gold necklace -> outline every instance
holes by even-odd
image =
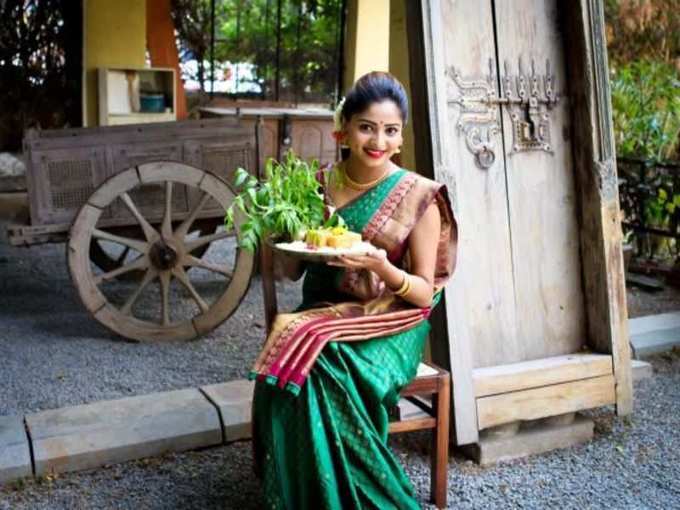
[[[389,169],[386,169],[384,173],[376,179],[365,183],[361,183],[357,182],[350,178],[348,173],[346,169],[346,165],[343,165],[342,169],[343,179],[345,184],[350,188],[357,191],[363,191],[371,188],[378,184],[387,177],[389,173]]]

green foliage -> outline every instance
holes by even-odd
[[[333,102],[337,80],[339,51],[341,0],[216,0],[215,38],[215,62],[247,62],[255,65],[255,80],[264,88],[263,99],[271,99],[276,86],[277,7],[280,3],[279,100]],[[210,28],[210,0],[173,0],[173,15],[178,32],[178,39],[184,55],[196,58],[200,63],[209,58]],[[210,71],[200,67],[198,81],[206,79]],[[236,76],[237,81],[243,82],[245,78]]]
[[[81,3],[70,0],[0,0],[0,87],[0,151],[20,151],[24,128],[39,125],[42,129],[81,125],[81,75],[80,62],[82,57],[81,14]]]
[[[226,227],[233,228],[235,207],[244,213],[246,219],[239,227],[241,247],[253,252],[261,239],[269,237],[288,240],[299,238],[302,233],[308,229],[341,224],[343,220],[337,215],[333,215],[325,222],[326,207],[316,177],[319,167],[317,161],[307,162],[299,158],[289,151],[284,162],[280,163],[270,158],[265,165],[265,179],[261,184],[245,170],[241,168],[237,169],[235,176],[235,185],[239,192],[226,214]]]
[[[611,85],[614,127],[616,135],[617,150],[618,156],[637,157],[659,161],[676,158],[680,132],[680,95],[678,91],[680,84],[679,72],[671,66],[660,62],[636,61],[620,67],[612,71]]]
[[[332,102],[335,90],[337,71],[337,49],[340,0],[281,0],[280,65],[279,82],[280,98]],[[265,97],[272,97],[275,82],[277,1],[268,0],[253,0],[246,2],[238,0],[228,0],[224,2],[227,14],[219,26],[219,37],[226,42],[218,48],[217,57],[223,60],[250,62],[255,64],[257,77],[264,81]]]
[[[680,205],[680,195],[676,194],[672,196],[663,188],[659,188],[655,196],[646,203],[645,212],[645,223],[652,226],[659,227],[666,227],[671,216]]]

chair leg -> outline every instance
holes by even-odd
[[[446,508],[447,500],[449,433],[450,395],[450,385],[448,375],[442,379],[442,383],[438,393],[433,395],[433,408],[436,408],[437,416],[437,425],[433,432],[433,451],[431,457],[431,501],[440,509]]]

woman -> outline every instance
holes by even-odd
[[[397,403],[400,391],[415,375],[430,326],[426,320],[455,264],[456,227],[443,186],[398,167],[390,160],[403,144],[402,129],[407,120],[407,99],[402,85],[390,74],[374,72],[359,78],[339,108],[340,126],[337,136],[349,153],[342,162],[319,176],[327,201],[351,228],[380,249],[370,255],[338,257],[333,263],[307,265],[303,289],[303,302],[297,313],[279,315],[251,374],[257,378],[253,404],[253,435],[256,469],[263,479],[266,507],[290,509],[419,508],[413,487],[387,445],[388,409]]]

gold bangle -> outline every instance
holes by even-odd
[[[400,297],[405,297],[411,290],[411,284],[412,280],[411,280],[410,276],[407,276],[408,283],[407,287],[400,295]]]
[[[404,271],[402,271],[404,276],[404,279],[402,284],[398,290],[392,292],[398,296],[403,296],[407,294],[410,290],[411,288],[411,280],[408,274]]]
[[[403,292],[407,285],[407,281],[406,272],[402,270],[401,272],[403,277],[402,279],[402,283],[401,284],[397,290],[392,290],[393,293],[396,294]]]

